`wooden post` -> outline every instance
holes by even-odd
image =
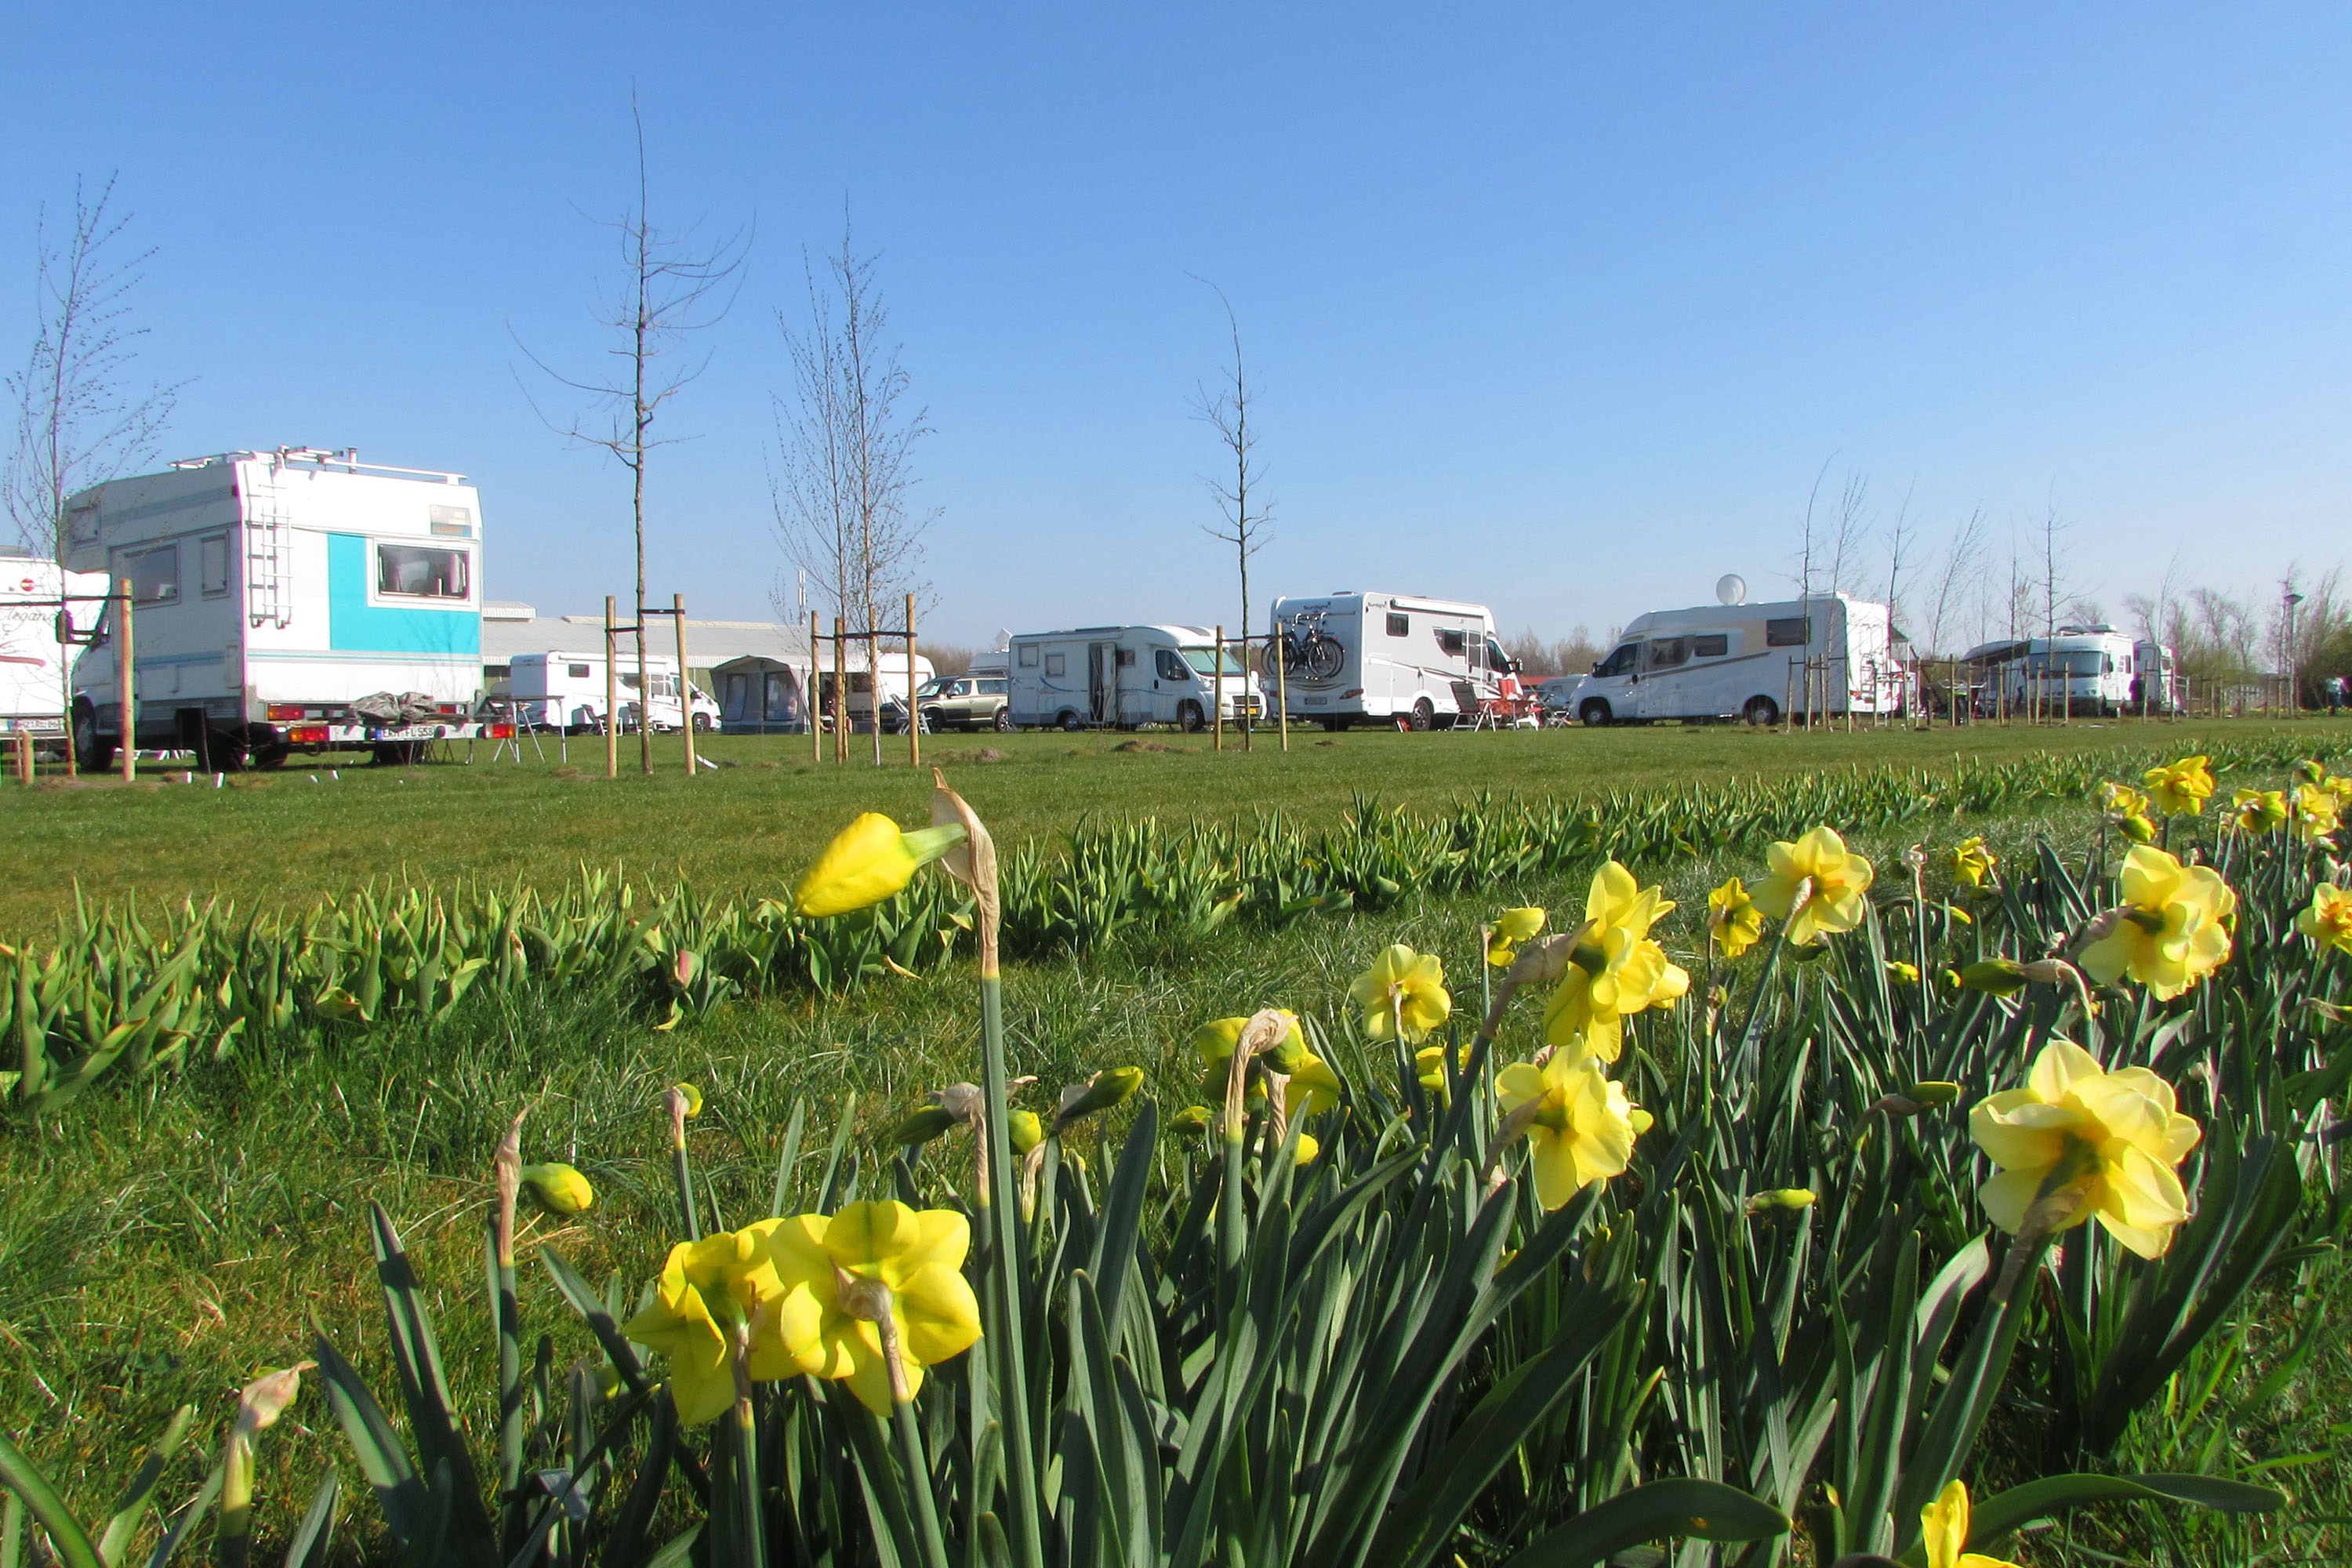
[[[1245,624],[1237,639],[1240,650],[1237,658],[1243,667],[1240,711],[1235,723],[1240,734],[1242,749],[1246,752],[1252,749],[1254,727],[1252,710],[1257,685],[1248,668],[1251,641]]]
[[[910,767],[920,768],[920,717],[917,696],[917,611],[915,595],[909,592],[906,596],[907,634],[906,640],[909,758]]]
[[[606,707],[604,717],[607,780],[617,780],[618,736],[618,691],[615,637],[615,596],[607,595],[604,606],[604,646],[606,674]]]
[[[118,650],[121,709],[121,776],[126,784],[134,780],[137,740],[133,625],[134,584],[126,577],[121,595],[121,614]]]
[[[1286,753],[1290,748],[1287,726],[1286,676],[1286,661],[1281,647],[1271,636],[1268,642],[1268,655],[1276,666],[1277,696],[1280,750]]]
[[[689,778],[695,776],[698,767],[691,695],[693,688],[688,669],[688,652],[682,595],[673,594],[673,617],[675,626],[686,773]]]
[[[60,592],[58,624],[60,638],[59,677],[60,680],[62,725],[65,737],[64,754],[65,773],[69,780],[78,776],[78,767],[73,739],[73,672],[76,661],[69,651],[72,622],[61,553],[58,562],[60,568]]]
[[[1214,629],[1214,647],[1213,650],[1213,750],[1223,751],[1223,657],[1224,643],[1223,626],[1220,623]]]
[[[838,615],[835,617],[832,643],[833,659],[833,759],[838,763],[845,763],[847,752],[847,733],[849,727],[844,669],[844,618]]]
[[[821,626],[818,612],[812,610],[810,614],[810,638],[808,673],[805,695],[806,710],[812,746],[812,763],[822,763],[822,727],[819,721],[822,700]],[[761,699],[764,718],[764,684]]]

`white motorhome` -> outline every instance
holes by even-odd
[[[1014,725],[1076,730],[1097,726],[1129,728],[1147,723],[1171,724],[1191,731],[1205,727],[1218,711],[1221,688],[1225,722],[1262,711],[1251,680],[1235,650],[1228,646],[1220,663],[1212,629],[1177,625],[1136,625],[1016,635],[1009,640],[1010,719]]]
[[[558,650],[511,655],[503,691],[491,692],[513,700],[516,721],[532,727],[576,732],[601,732],[606,724],[606,669],[603,652],[581,653]],[[645,693],[640,694],[637,661],[634,652],[624,648],[617,659],[616,689],[623,732],[633,731],[648,719],[656,732],[676,731],[683,721],[678,668],[674,656],[648,654],[645,659]],[[708,731],[719,726],[719,704],[689,681],[692,723],[697,731]]]
[[[86,634],[95,626],[111,584],[104,573],[65,572],[47,558],[0,551],[0,736],[32,735],[37,744],[61,742],[66,734],[67,674],[84,648],[79,643],[60,643],[60,608],[72,630]]]
[[[1744,585],[1727,578],[1715,605],[1645,613],[1629,622],[1612,650],[1570,691],[1570,710],[1585,725],[1664,720],[1706,720],[1739,717],[1757,726],[1776,723],[1786,714],[1873,715],[1904,712],[1909,689],[1907,673],[1895,656],[1888,607],[1838,594],[1780,602],[1745,603]]]
[[[291,751],[373,750],[380,761],[409,761],[430,741],[495,734],[475,714],[481,690],[480,618],[482,521],[478,493],[459,474],[362,464],[354,451],[238,451],[174,463],[164,472],[114,480],[75,494],[68,504],[68,567],[106,572],[132,584],[137,745],[194,752],[207,767],[281,763]],[[115,658],[85,657],[76,671],[73,742],[86,765],[99,765],[121,743]],[[111,637],[111,611],[97,634]]]
[[[1288,715],[1295,721],[1315,721],[1334,731],[1364,720],[1423,731],[1444,717],[1469,711],[1496,694],[1501,679],[1517,668],[1501,647],[1493,614],[1485,605],[1399,595],[1340,590],[1322,596],[1280,596],[1272,608],[1271,630],[1275,647],[1282,650]],[[1265,684],[1274,686],[1270,666]]]
[[[1962,662],[1977,669],[1975,703],[1981,711],[2095,716],[2173,710],[2173,673],[2171,650],[2160,644],[2140,641],[2105,624],[2060,626],[2055,637],[2002,639],[1980,645],[1962,654]]]

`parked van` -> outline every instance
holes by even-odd
[[[1190,731],[1205,728],[1218,710],[1220,687],[1226,722],[1263,710],[1236,650],[1228,646],[1220,665],[1213,630],[1178,625],[1140,625],[1017,635],[1010,641],[1009,721],[1017,726],[1077,730],[1099,726],[1130,728],[1148,723],[1171,724]]]
[[[607,691],[605,665],[601,649],[594,653],[555,651],[513,655],[504,694],[514,701],[517,721],[535,727],[575,732],[601,732],[605,725]],[[680,700],[681,682],[674,656],[648,654],[645,660],[646,692],[640,694],[637,661],[633,649],[619,652],[616,688],[623,732],[632,731],[648,720],[656,732],[676,731],[686,721]],[[719,726],[719,706],[706,693],[688,681],[693,729],[706,732]]]
[[[142,747],[194,751],[207,768],[281,763],[291,751],[373,749],[381,761],[411,760],[426,742],[493,734],[479,718],[482,519],[478,493],[459,474],[362,464],[353,451],[238,451],[178,462],[163,472],[113,480],[77,493],[67,500],[68,567],[125,578],[132,584],[136,737],[120,735],[116,658],[105,654],[81,658],[75,672],[74,743],[83,766],[99,768],[127,738]],[[111,638],[110,607],[96,635]]]
[[[0,738],[29,733],[37,746],[61,745],[67,733],[67,673],[83,651],[83,645],[60,643],[60,594],[84,597],[84,602],[63,605],[71,629],[87,634],[99,621],[102,597],[111,590],[111,580],[103,573],[66,572],[47,558],[0,550]]]
[[[1787,714],[1892,714],[1906,710],[1908,674],[1895,657],[1888,607],[1838,594],[1801,600],[1727,604],[1643,614],[1628,623],[1617,645],[1571,691],[1570,704],[1580,722],[1594,726],[1630,721],[1743,718],[1753,725],[1771,725]]]
[[[2173,710],[2171,651],[2158,643],[2138,641],[2106,624],[2061,626],[2053,637],[2001,639],[1980,645],[1962,655],[1962,661],[1981,672],[1976,682],[1978,705],[1982,710],[2095,716],[2141,712],[2164,713]]]
[[[1476,710],[1517,667],[1501,648],[1493,615],[1485,605],[1389,594],[1343,591],[1318,596],[1284,596],[1275,600],[1269,629],[1283,662],[1289,716],[1295,721],[1313,720],[1334,731],[1366,720],[1425,731],[1438,718]],[[1269,690],[1276,685],[1270,663],[1265,679]]]

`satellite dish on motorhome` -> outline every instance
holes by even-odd
[[[1003,653],[1009,650],[1010,638],[1012,635],[1009,630],[1001,628],[996,635],[994,651]]]
[[[1738,605],[1745,602],[1747,586],[1742,577],[1736,574],[1727,574],[1718,580],[1716,589],[1719,603],[1727,606]]]

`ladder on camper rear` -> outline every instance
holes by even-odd
[[[246,526],[248,620],[254,628],[270,626],[282,629],[289,624],[292,611],[291,530],[283,495],[274,479],[254,487],[248,494]]]

